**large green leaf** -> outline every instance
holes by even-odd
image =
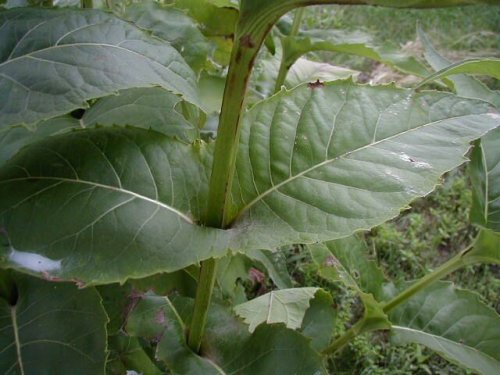
[[[148,2],[145,4],[132,4],[126,7],[124,12],[123,17],[131,21],[142,28],[152,32],[152,34],[171,43],[179,52],[190,66],[197,72],[204,67],[209,50],[209,46],[208,42],[192,19],[183,12],[176,8],[162,6],[156,2]]]
[[[466,97],[482,99],[500,108],[500,93],[491,90],[481,82],[469,76],[463,74],[459,74],[447,78],[452,83],[452,87],[457,94]],[[418,36],[424,48],[424,56],[431,67],[436,71],[445,71],[453,64],[449,60],[441,56],[436,50],[427,36],[419,26],[417,29]]]
[[[473,203],[470,216],[472,222],[500,233],[500,128],[497,128],[481,138],[474,148],[469,169],[469,173],[473,187]]]
[[[233,193],[234,206],[232,227],[239,232],[238,247],[269,249],[292,243],[309,243],[345,237],[358,230],[370,228],[396,216],[414,198],[428,194],[439,181],[439,176],[464,162],[469,143],[500,124],[500,116],[491,110],[486,103],[460,98],[447,93],[429,92],[419,93],[390,86],[376,87],[356,85],[349,81],[337,81],[333,83],[321,83],[304,85],[290,91],[284,91],[256,105],[244,115]]]
[[[323,243],[310,245],[309,248],[313,259],[318,267],[319,275],[332,282],[341,282],[357,291],[361,291],[372,294],[379,302],[383,297],[383,285],[386,281],[383,273],[374,260],[370,260],[368,248],[364,239],[358,235],[354,235],[349,237]]]
[[[5,374],[74,374],[103,374],[106,360],[106,327],[107,318],[102,307],[98,293],[92,288],[79,290],[73,284],[51,283],[33,278],[29,276],[16,274],[14,278],[18,295],[15,304],[11,304],[0,296],[0,373]]]
[[[457,289],[450,283],[441,282],[421,291],[393,312],[390,317],[392,324],[393,339],[396,343],[403,344],[411,342],[416,342],[424,345],[436,351],[441,355],[449,360],[485,375],[497,375],[500,371],[500,354],[498,347],[500,340],[500,318],[496,312],[482,303],[477,295],[471,292]]]
[[[133,335],[145,336],[159,341],[156,353],[156,357],[165,362],[173,374],[192,375],[205,374],[209,375],[234,374],[244,375],[281,373],[286,374],[325,374],[321,358],[316,352],[309,347],[308,339],[296,332],[281,325],[261,325],[251,335],[245,325],[229,313],[228,309],[213,303],[209,311],[204,339],[201,348],[202,356],[198,356],[189,349],[185,341],[185,322],[190,321],[192,309],[192,300],[178,298],[172,301],[165,297],[146,295],[136,306],[131,313],[126,330]]]
[[[89,109],[85,113],[81,120],[81,125],[87,127],[97,125],[111,126],[116,125],[124,126],[129,125],[142,128],[151,129],[170,136],[175,136],[185,141],[192,141],[198,137],[198,130],[181,115],[175,108],[181,101],[179,97],[159,87],[152,88],[136,88],[120,91],[118,96],[109,96],[100,99]]]
[[[108,95],[121,89],[159,85],[177,94],[181,94],[183,98],[196,104],[195,75],[176,50],[167,43],[151,36],[132,25],[108,13],[95,10],[85,11],[62,9],[41,9],[29,8],[5,11],[0,14],[0,100],[0,116],[3,127],[11,124],[30,123],[63,114],[73,109],[87,106],[85,100]]]
[[[269,324],[274,323],[284,323],[288,328],[295,329],[301,327],[303,318],[309,306],[310,300],[314,298],[315,294],[319,289],[314,287],[285,289],[272,291],[247,302],[235,306],[234,310],[236,314],[244,319],[245,323],[249,324],[249,331],[253,332],[257,326],[263,323]]]
[[[10,267],[51,278],[75,279],[85,283],[106,283],[145,276],[163,271],[172,272],[213,256],[222,256],[228,247],[228,231],[195,225],[206,203],[207,176],[211,159],[205,144],[187,145],[156,132],[133,128],[99,128],[79,131],[47,139],[27,147],[8,162],[0,171],[0,237],[5,237],[5,242],[0,244],[0,265]]]
[[[82,125],[78,120],[68,115],[54,118],[40,122],[34,130],[21,125],[16,125],[0,128],[0,165],[2,164],[15,154],[19,149],[28,144],[50,136],[60,134],[72,129],[80,128]]]

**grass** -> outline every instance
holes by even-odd
[[[422,60],[422,48],[416,41],[416,24],[420,24],[422,28],[428,35],[439,52],[452,61],[457,61],[474,57],[500,57],[500,6],[471,6],[436,9],[391,9],[379,7],[363,6],[332,6],[307,7],[303,23],[304,28],[359,30],[367,32],[373,35],[378,44],[386,44],[398,47],[404,47],[407,52]],[[336,54],[328,52],[309,53],[309,58],[328,62],[334,65],[345,66],[366,73],[371,73],[368,79],[374,82],[384,83],[394,80],[403,85],[413,84],[413,80],[409,80],[389,68],[376,69],[379,65],[368,59],[348,55]],[[484,82],[495,89],[500,89],[499,82],[487,78]]]

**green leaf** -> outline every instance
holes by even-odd
[[[237,168],[232,194],[234,202],[232,228],[239,233],[237,248],[272,249],[279,246],[296,243],[311,243],[345,237],[356,231],[370,228],[398,215],[415,197],[428,195],[439,180],[439,176],[464,162],[469,143],[500,124],[500,115],[487,112],[491,110],[486,103],[460,98],[447,93],[431,92],[420,93],[388,86],[376,87],[356,85],[348,81],[304,85],[290,91],[284,91],[254,106],[243,118]]]
[[[333,299],[331,295],[319,288],[314,297],[310,302],[310,306],[307,310],[303,319],[300,332],[311,340],[310,346],[319,352],[326,348],[330,342],[331,339],[334,332],[336,316],[336,312],[333,307]]]
[[[175,136],[182,140],[192,142],[198,137],[198,130],[174,109],[182,101],[179,97],[159,87],[152,88],[136,88],[120,91],[119,95],[106,97],[98,100],[91,108],[86,111],[80,122],[86,127],[100,125],[109,126],[118,125],[122,126],[129,125],[141,128],[152,129],[169,136]]]
[[[38,123],[35,129],[30,129],[22,125],[17,125],[0,128],[0,165],[2,164],[14,155],[19,149],[28,144],[42,139],[46,137],[63,133],[72,129],[76,129],[82,127],[78,120],[68,115],[65,116],[57,117]]]
[[[243,287],[241,282],[250,281],[249,272],[251,267],[251,263],[248,258],[240,254],[233,255],[229,254],[219,260],[217,264],[217,269],[216,282],[224,298],[230,298],[233,303],[243,302],[247,300],[244,287]]]
[[[87,106],[86,100],[111,94],[117,90],[135,87],[147,87],[159,85],[193,103],[198,105],[194,74],[175,49],[167,43],[152,37],[130,24],[108,13],[95,10],[82,11],[66,9],[44,9],[29,8],[5,11],[0,14],[0,27],[2,31],[0,38],[0,100],[3,104],[0,110],[2,126],[25,123],[29,124]]]
[[[288,328],[295,329],[301,327],[303,318],[309,306],[309,301],[314,298],[315,294],[319,288],[309,287],[286,289],[272,291],[247,302],[235,306],[234,310],[237,315],[243,318],[245,322],[249,325],[249,331],[254,332],[256,327],[262,323],[270,324],[275,323],[285,323]]]
[[[282,37],[283,56],[286,66],[289,67],[300,57],[308,52],[317,51],[325,51],[345,53],[372,59],[390,66],[406,73],[421,76],[429,75],[427,69],[413,57],[408,55],[403,52],[397,51],[387,46],[379,46],[374,41],[372,35],[359,31],[352,32],[344,30],[331,30],[313,30],[303,31],[297,36]]]
[[[277,366],[282,374],[326,374],[321,358],[316,352],[309,347],[308,339],[296,332],[286,328],[283,324],[260,325],[253,334],[249,334],[247,326],[231,315],[227,308],[213,303],[210,308],[204,338],[201,349],[203,356],[198,356],[189,349],[185,341],[185,327],[183,322],[189,321],[194,301],[183,298],[177,298],[172,301],[164,297],[146,295],[132,311],[127,328],[128,333],[141,335],[145,334],[160,340],[156,352],[156,357],[163,361],[174,374],[192,375],[205,374],[210,375],[233,374],[246,375],[275,373]],[[156,326],[156,331],[150,329]]]
[[[472,264],[477,263],[493,263],[500,264],[500,234],[486,229],[482,229],[476,239],[472,248],[464,254],[463,258],[465,262],[468,262]]]
[[[205,36],[227,37],[231,38],[234,33],[237,20],[238,20],[238,10],[233,7],[221,7],[212,0],[175,0],[175,6],[179,8],[187,10],[189,15],[201,24],[201,30]]]
[[[211,257],[219,257],[225,254],[229,246],[229,232],[195,225],[206,203],[208,171],[211,160],[206,144],[187,145],[156,132],[133,128],[102,128],[85,130],[50,138],[27,147],[0,169],[0,225],[3,229],[4,243],[0,242],[0,265],[51,278],[73,279],[83,283],[98,284],[123,281],[128,278],[138,278],[161,272],[172,272]]]
[[[130,337],[120,334],[120,335],[109,336],[109,341],[110,353],[106,367],[107,371],[107,374],[118,375],[122,375],[128,373],[133,370],[140,374],[149,375],[158,375],[165,374],[156,365],[147,354],[137,338]]]
[[[464,73],[471,74],[476,74],[487,75],[495,78],[500,79],[500,59],[486,58],[477,58],[475,59],[471,59],[458,62],[450,65],[429,76],[418,85],[421,86],[432,81],[452,75]]]
[[[422,344],[434,350],[447,359],[484,375],[497,375],[500,371],[500,356],[497,345],[500,341],[500,319],[496,312],[482,303],[477,294],[464,290],[456,289],[451,283],[439,282],[420,292],[394,311],[390,316],[392,323],[393,341],[398,344],[403,344],[414,342]]]
[[[12,305],[0,297],[0,348],[0,373],[5,374],[54,374],[58,373],[71,374],[103,374],[106,360],[106,327],[107,318],[101,305],[98,293],[92,288],[79,291],[75,285],[45,282],[28,276],[16,274],[15,279],[18,296],[16,303]]]
[[[114,284],[109,284],[107,285],[103,285],[96,288],[102,300],[102,304],[108,317],[107,332],[108,336],[115,335],[122,331],[127,315],[128,311],[134,302],[133,295],[134,297],[134,292],[129,284],[122,285]]]
[[[500,233],[500,127],[483,136],[477,143],[472,153],[469,169],[469,173],[472,184],[472,191],[473,201],[470,218],[473,223]]]
[[[386,280],[380,268],[378,268],[376,261],[369,259],[369,251],[365,241],[360,235],[354,235],[349,237],[320,244],[314,244],[309,246],[313,260],[318,267],[319,275],[332,282],[342,282],[349,287],[355,290],[373,294],[376,299],[380,301],[383,297],[383,291],[382,287]]]
[[[207,40],[200,31],[194,21],[181,10],[170,7],[166,7],[154,2],[150,2],[143,4],[134,3],[126,7],[124,12],[123,17],[131,21],[138,26],[149,31],[156,36],[171,43],[184,58],[189,65],[196,71],[200,71],[204,66],[209,50],[209,44]]]
[[[471,77],[461,74],[448,78],[452,83],[452,87],[458,95],[471,98],[476,98],[484,100],[500,108],[500,93],[491,90],[481,82]],[[424,48],[424,56],[431,67],[436,71],[445,70],[453,65],[451,62],[443,57],[436,51],[428,37],[420,27],[417,27],[418,36]]]
[[[257,261],[263,265],[267,272],[269,276],[276,286],[280,289],[292,288],[293,284],[292,280],[288,271],[286,263],[286,259],[284,255],[281,251],[272,252],[261,250],[249,250],[244,253],[251,259]]]

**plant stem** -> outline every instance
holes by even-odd
[[[246,32],[237,28],[223,99],[215,148],[212,172],[210,180],[207,210],[203,221],[205,225],[218,228],[224,228],[231,222],[230,211],[230,198],[239,142],[240,122],[248,81],[255,57],[269,29],[257,29],[260,33]],[[195,306],[188,339],[188,344],[192,350],[198,352],[200,347],[214,284],[216,268],[216,260],[210,259],[202,262],[201,269],[195,301]]]
[[[465,260],[464,257],[471,248],[467,248],[456,255],[443,264],[431,273],[425,276],[417,281],[394,298],[382,306],[383,313],[388,313],[396,307],[410,298],[415,294],[458,269],[472,263]],[[366,317],[364,317],[359,320],[347,331],[324,350],[322,354],[329,355],[333,354],[340,349],[358,335],[364,331],[363,328],[366,321]]]
[[[189,347],[196,352],[199,351],[207,317],[207,314],[215,281],[216,270],[217,264],[215,259],[210,259],[203,262],[202,263],[196,294],[194,310],[189,333],[188,342]]]
[[[362,318],[359,320],[341,336],[338,338],[323,351],[322,354],[327,355],[335,354],[334,353],[343,347],[348,343],[360,333],[365,322],[365,318]]]
[[[425,276],[417,281],[383,306],[383,310],[386,314],[399,305],[404,302],[415,294],[451,273],[467,264],[464,260],[463,255],[469,250],[467,249],[454,256],[431,273]]]
[[[80,1],[81,5],[81,8],[89,8],[89,9],[93,8],[93,0],[82,0]]]
[[[274,93],[278,92],[281,88],[285,81],[288,72],[291,66],[286,58],[285,53],[286,55],[285,41],[286,37],[281,39],[282,51],[282,56],[278,73],[275,84]],[[293,37],[297,35],[299,31],[304,12],[304,8],[300,8],[295,11],[295,15],[289,37]]]

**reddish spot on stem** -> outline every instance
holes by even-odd
[[[243,36],[240,39],[240,44],[244,47],[251,48],[255,47],[255,45],[251,38],[252,37],[248,34]]]

